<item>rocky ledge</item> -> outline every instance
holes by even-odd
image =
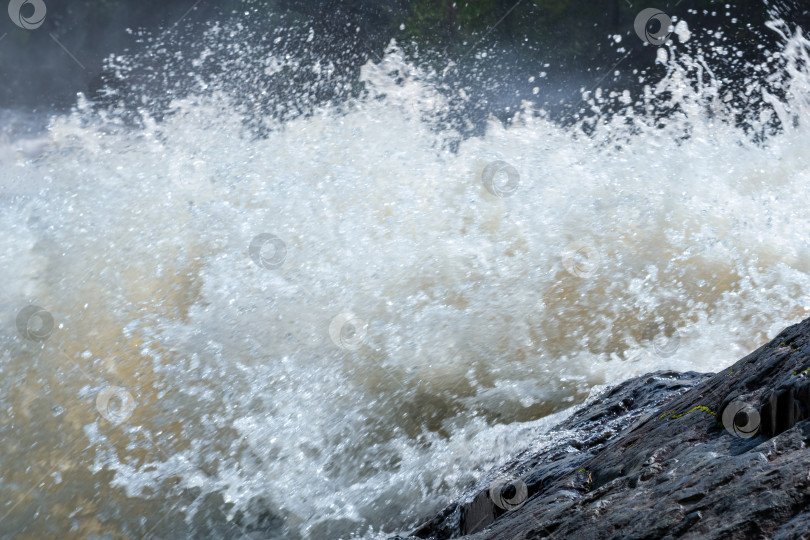
[[[626,381],[590,401],[556,428],[555,444],[528,449],[488,476],[487,480],[411,533],[410,537],[438,540],[452,538],[523,540],[541,538],[603,539],[704,538],[810,538],[810,359],[810,318],[781,332],[776,338],[720,373],[713,374],[657,372]]]

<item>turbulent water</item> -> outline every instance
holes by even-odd
[[[441,74],[426,72],[395,46],[362,68],[365,90],[358,97],[286,119],[261,114],[262,137],[227,71],[173,97],[167,115],[128,105],[128,111],[99,110],[80,95],[74,111],[41,119],[3,112],[0,264],[0,468],[0,537],[131,537],[382,538],[413,526],[486,475],[489,468],[542,439],[546,428],[600,386],[656,369],[717,371],[810,312],[810,203],[808,41],[786,33],[784,47],[750,70],[749,83],[731,87],[712,73],[712,62],[730,62],[720,38],[714,56],[676,41],[658,51],[668,73],[640,93],[584,94],[590,116],[564,128],[528,103],[512,123],[491,122],[483,136],[464,139],[443,122],[450,98],[439,90]],[[199,65],[238,50],[240,36],[216,25],[186,67],[193,81]],[[261,73],[296,68],[294,58],[245,59]]]

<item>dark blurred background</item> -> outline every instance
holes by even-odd
[[[777,36],[763,25],[774,14],[807,29],[810,7],[804,0],[787,0],[779,2],[687,0],[662,2],[619,0],[389,0],[230,0],[215,3],[211,0],[44,0],[48,11],[42,26],[31,31],[16,27],[5,13],[0,16],[0,67],[4,80],[0,90],[0,108],[61,110],[74,104],[78,92],[103,101],[103,88],[119,77],[103,60],[111,55],[140,53],[156,38],[181,48],[214,21],[240,20],[255,34],[271,34],[281,26],[300,29],[299,52],[332,59],[338,72],[350,80],[367,60],[378,60],[392,37],[420,62],[442,71],[452,60],[459,66],[444,74],[445,85],[472,89],[474,106],[479,118],[490,114],[507,115],[527,99],[548,107],[565,108],[579,100],[579,88],[633,86],[641,73],[664,68],[655,64],[656,47],[644,44],[633,31],[634,18],[643,8],[656,7],[671,16],[686,20],[696,40],[704,32],[723,29],[750,62],[775,47]],[[152,71],[190,71],[187,61],[174,57],[169,66],[156,56]],[[342,89],[322,90],[315,99],[326,100],[342,96]],[[23,15],[33,14],[33,5],[23,5]],[[315,40],[306,40],[311,28]]]

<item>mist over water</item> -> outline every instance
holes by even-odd
[[[136,100],[101,107],[80,95],[73,111],[43,120],[6,111],[0,151],[3,174],[0,220],[0,436],[4,442],[0,535],[87,537],[379,538],[410,529],[477,482],[488,482],[487,470],[544,437],[544,431],[600,387],[657,369],[718,371],[810,312],[808,101],[808,40],[775,22],[786,43],[761,66],[745,66],[751,78],[732,86],[713,72],[735,62],[718,36],[716,50],[691,42],[681,26],[675,44],[660,49],[668,74],[645,82],[644,92],[586,92],[581,107],[589,112],[565,128],[528,102],[509,124],[492,119],[483,136],[464,137],[453,126],[453,103],[466,99],[463,88],[449,95],[441,72],[430,72],[392,42],[384,57],[362,67],[363,90],[326,102],[308,99],[327,87],[344,96],[328,64],[259,54],[244,44],[244,29],[237,23],[211,25],[189,57],[177,92],[150,96],[148,78]],[[305,70],[300,99],[312,105],[299,111],[262,94],[257,79]],[[140,55],[110,59],[122,82],[162,54],[178,56],[166,39]],[[18,331],[18,313],[31,303],[53,316],[52,330],[45,315]]]

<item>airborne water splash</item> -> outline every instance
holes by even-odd
[[[181,537],[381,538],[413,526],[529,443],[541,444],[544,430],[600,386],[656,369],[716,371],[810,311],[808,127],[808,41],[785,33],[785,48],[753,71],[747,86],[729,91],[698,49],[665,54],[669,74],[637,97],[625,93],[584,95],[589,114],[565,129],[529,104],[507,126],[493,119],[483,137],[463,138],[444,123],[451,108],[436,75],[410,62],[396,45],[362,69],[363,92],[298,115],[278,106],[256,112],[237,90],[255,75],[307,68],[315,86],[330,78],[330,66],[240,51],[239,26],[210,28],[190,65],[189,84],[158,112],[147,97],[120,110],[98,109],[82,97],[71,114],[54,116],[42,138],[6,140],[0,154],[6,176],[2,215],[0,412],[4,506],[0,507],[1,533]],[[13,321],[29,302],[48,310],[56,324],[45,340],[22,340]],[[497,197],[481,177],[496,160],[511,166],[520,179]],[[202,75],[210,58],[235,62],[212,77]],[[125,81],[129,66],[145,59],[112,59]]]

